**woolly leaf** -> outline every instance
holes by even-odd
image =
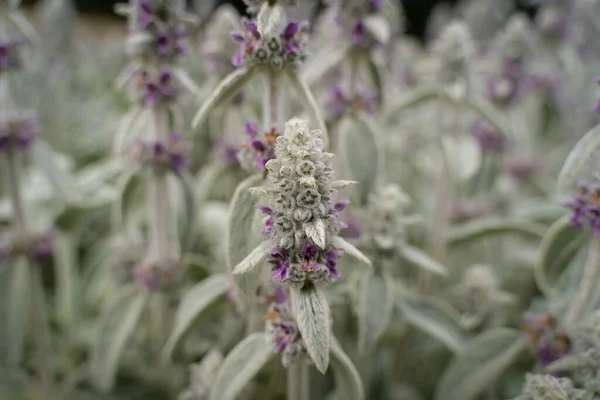
[[[194,238],[197,209],[197,203],[193,186],[193,177],[188,172],[184,171],[181,173],[175,174],[180,185],[182,194],[182,206],[179,212],[179,236],[181,244],[180,247],[182,253],[187,252],[192,243]]]
[[[177,348],[186,335],[195,324],[205,310],[222,296],[226,294],[230,287],[230,282],[228,278],[225,274],[217,274],[207,278],[193,286],[183,297],[178,307],[175,317],[174,326],[163,350],[161,356],[163,362],[168,362],[172,357],[173,353]]]
[[[567,215],[559,219],[553,224],[550,227],[544,236],[540,245],[538,258],[534,270],[534,275],[536,282],[540,288],[545,294],[557,296],[560,294],[555,287],[559,278],[567,268],[576,255],[588,239],[589,233],[584,230],[579,230],[575,229]]]
[[[513,220],[490,217],[491,218],[479,219],[458,225],[451,228],[446,239],[449,246],[456,246],[469,243],[498,235],[517,234],[524,237],[537,238],[541,238],[544,234],[545,230],[544,226],[534,222],[519,220]]]
[[[403,258],[408,261],[412,264],[421,268],[429,272],[444,276],[448,276],[448,271],[445,266],[444,266],[437,261],[426,253],[419,249],[404,243],[401,254]]]
[[[597,162],[597,155],[600,150],[600,125],[597,125],[583,136],[576,144],[567,157],[558,176],[557,186],[557,190],[560,195],[570,194],[577,179],[587,177],[589,177],[591,171],[598,167]]]
[[[126,290],[121,290],[119,296],[109,308],[101,323],[98,335],[91,351],[90,370],[92,382],[96,389],[107,393],[113,388],[118,368],[119,362],[128,340],[135,330],[149,297],[148,293],[139,291],[136,287],[131,287]]]
[[[373,272],[367,271],[362,278],[360,300],[358,312],[359,328],[359,350],[364,353],[370,351],[385,332],[391,320],[394,304],[394,278],[386,271],[377,271]]]
[[[211,390],[210,396],[210,400],[236,400],[243,389],[254,377],[267,362],[275,355],[272,344],[268,335],[264,333],[254,333],[244,339],[228,354],[220,368]]]
[[[233,275],[239,275],[251,272],[261,263],[269,256],[269,251],[272,246],[271,241],[267,240],[257,246],[245,259],[238,263],[232,272]]]
[[[331,358],[331,367],[333,372],[335,385],[335,391],[326,399],[331,400],[365,400],[365,393],[362,381],[359,372],[348,356],[343,350],[335,337],[332,337],[330,354]]]
[[[370,266],[371,262],[360,250],[353,245],[348,242],[344,239],[338,236],[332,238],[331,242],[332,246],[336,248],[344,251],[347,255],[351,256],[362,263]]]
[[[223,79],[215,89],[214,89],[209,98],[207,98],[200,109],[193,118],[192,125],[195,129],[203,124],[211,111],[240,92],[247,83],[254,75],[256,71],[256,68],[251,67],[249,68],[239,68]]]
[[[409,323],[443,343],[454,352],[458,352],[462,350],[466,339],[462,331],[460,324],[460,316],[449,306],[434,299],[423,297],[407,296],[403,296],[398,303],[399,309]]]
[[[281,30],[285,15],[285,11],[283,7],[276,4],[272,6],[266,1],[261,7],[259,12],[257,15],[257,28],[260,34],[264,37],[278,36]]]
[[[30,267],[25,258],[19,258],[0,278],[2,281],[2,287],[4,296],[2,307],[7,307],[4,311],[2,329],[3,335],[3,339],[0,344],[0,349],[2,349],[2,358],[10,365],[18,365],[22,359],[28,322],[30,289]]]
[[[492,386],[498,379],[516,360],[527,346],[527,342],[521,331],[505,328],[497,328],[485,332],[470,340],[465,347],[450,364],[441,379],[436,389],[435,400],[474,400]]]
[[[325,246],[325,228],[323,220],[317,219],[314,223],[305,225],[305,229],[307,237],[315,243],[319,247],[324,250]]]
[[[302,74],[302,78],[308,85],[312,85],[337,66],[346,58],[351,47],[347,42],[345,44],[323,50],[312,58],[305,66]]]
[[[316,367],[321,373],[325,374],[329,363],[329,356],[331,336],[331,326],[329,305],[325,295],[322,291],[311,284],[307,284],[301,290],[295,289],[291,290],[291,298],[292,308],[295,310],[298,328],[301,334],[307,350]]]

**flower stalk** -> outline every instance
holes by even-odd
[[[584,267],[583,274],[574,298],[572,303],[566,314],[564,321],[565,326],[572,326],[580,320],[590,303],[593,299],[598,280],[600,277],[600,241],[593,237],[590,244],[587,261]]]
[[[309,367],[303,355],[300,355],[297,360],[288,367],[287,374],[287,400],[310,400],[310,372]]]

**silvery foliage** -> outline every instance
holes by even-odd
[[[217,350],[213,350],[204,356],[202,360],[189,366],[189,375],[190,385],[179,395],[178,400],[208,400],[212,384],[223,362],[223,355]]]
[[[263,5],[273,6],[274,5],[280,5],[285,7],[294,6],[298,3],[298,0],[243,0],[247,7],[248,13],[253,14],[257,14],[260,10]],[[305,0],[300,0],[303,1]]]
[[[526,383],[522,394],[512,400],[572,400],[593,400],[592,395],[583,390],[575,388],[571,380],[567,378],[557,378],[550,375],[542,375],[528,374],[526,378]]]

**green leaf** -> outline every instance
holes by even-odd
[[[118,200],[113,205],[111,209],[111,221],[114,228],[122,231],[125,230],[127,223],[127,212],[134,207],[136,196],[141,190],[143,183],[135,170],[127,170],[120,176],[116,184],[118,192],[120,193]]]
[[[383,80],[380,68],[376,63],[374,58],[369,56],[366,61],[367,61],[367,65],[368,69],[367,70],[371,78],[372,82],[377,94],[378,94],[377,99],[378,106],[380,106],[383,99],[384,90],[383,85]]]
[[[247,257],[258,244],[259,232],[253,232],[255,215],[261,213],[255,208],[259,200],[248,191],[249,188],[262,185],[263,179],[262,174],[257,174],[249,177],[240,183],[235,191],[230,204],[230,211],[228,225],[227,246],[228,251],[226,257],[227,263],[230,271],[233,271],[234,267]],[[260,270],[256,269],[255,271],[241,275],[233,276],[236,283],[247,295],[254,295],[260,274]]]
[[[334,377],[335,387],[335,392],[328,396],[328,400],[365,400],[365,393],[360,375],[351,360],[345,353],[337,340],[333,336],[331,343],[331,349],[330,353],[331,359],[331,365]]]
[[[575,229],[570,220],[570,216],[566,215],[561,218],[551,225],[543,238],[539,248],[539,255],[534,270],[534,275],[536,282],[540,288],[546,295],[559,296],[560,294],[556,286],[559,279],[579,251],[585,244],[589,237],[589,232]]]
[[[465,100],[466,106],[470,108],[482,117],[489,123],[498,130],[502,133],[507,134],[511,132],[511,125],[507,118],[491,104],[481,99],[477,99],[467,98]]]
[[[293,87],[295,88],[302,102],[311,113],[318,128],[322,133],[322,138],[324,142],[324,148],[327,149],[329,144],[329,134],[319,106],[312,92],[307,84],[297,71],[291,70],[286,70]]]
[[[59,162],[57,153],[44,141],[39,139],[34,142],[32,149],[32,157],[37,167],[45,174],[56,193],[64,202],[68,202],[71,198],[72,193],[74,193],[72,186],[72,178],[65,167]]]
[[[374,347],[380,338],[386,331],[391,320],[394,306],[395,295],[394,288],[394,278],[386,271],[380,271],[372,272],[368,271],[362,276],[361,289],[361,293],[358,313],[359,343],[359,348],[361,352],[368,352]]]
[[[437,339],[445,345],[452,351],[456,353],[462,350],[466,339],[464,334],[460,325],[460,317],[451,307],[432,298],[411,296],[412,295],[402,296],[398,303],[398,307],[408,322],[429,335]]]
[[[396,116],[407,109],[419,106],[427,102],[435,100],[440,98],[440,92],[434,87],[425,86],[414,89],[404,95],[394,102],[389,108],[386,113],[386,120]]]
[[[338,236],[336,236],[331,239],[331,245],[336,248],[344,251],[346,255],[350,256],[359,261],[363,264],[368,266],[372,265],[370,260],[357,248],[353,245],[342,238]]]
[[[274,355],[273,346],[269,336],[265,333],[254,333],[247,337],[236,346],[227,356],[220,368],[211,390],[210,396],[210,400],[235,400],[244,388]]]
[[[418,248],[411,246],[407,244],[402,245],[402,250],[401,254],[404,259],[412,264],[429,272],[439,275],[444,276],[448,276],[448,271],[445,267],[432,257]]]
[[[205,310],[222,296],[226,294],[230,287],[230,282],[228,277],[224,274],[218,274],[209,277],[193,286],[185,295],[179,305],[175,318],[174,326],[172,331],[161,354],[162,361],[166,363],[172,358],[173,353],[195,324]]]
[[[28,321],[30,314],[30,267],[25,258],[19,258],[12,265],[2,266],[9,269],[1,278],[5,289],[4,293],[5,297],[3,307],[6,307],[6,316],[2,325],[3,337],[1,344],[3,357],[9,365],[18,365],[22,359],[26,336]]]
[[[600,125],[597,125],[585,134],[576,144],[567,157],[558,176],[557,189],[559,195],[570,195],[573,189],[573,186],[579,178],[589,177],[594,168],[597,167],[596,163],[597,155],[600,150]]]
[[[543,237],[546,230],[544,226],[534,222],[519,220],[502,219],[498,218],[490,217],[491,218],[479,219],[452,227],[449,231],[446,241],[449,246],[456,246],[470,243],[487,238],[494,237],[499,235],[516,234],[535,239],[539,239]]]
[[[184,171],[181,173],[176,175],[181,186],[182,191],[183,207],[181,207],[179,215],[179,236],[181,244],[180,247],[182,254],[188,251],[193,242],[195,231],[195,225],[197,211],[195,195],[192,176],[188,172]]]
[[[358,192],[359,204],[364,205],[367,201],[368,195],[373,192],[381,174],[381,154],[377,136],[376,129],[371,122],[367,121],[366,117],[355,118],[348,116],[340,122],[338,130],[340,141],[340,154],[344,162],[344,168],[346,168],[350,179],[358,181],[357,190]]]
[[[334,68],[342,63],[347,56],[351,47],[349,44],[343,44],[322,51],[313,57],[306,63],[302,73],[302,78],[307,84],[312,86],[315,83]]]
[[[206,99],[200,109],[193,118],[192,125],[196,129],[203,124],[211,111],[216,108],[229,99],[233,97],[240,91],[255,74],[258,68],[254,67],[247,68],[243,67],[237,69],[222,80],[219,84],[212,92],[209,98]]]
[[[125,349],[128,340],[135,330],[149,297],[148,293],[139,291],[136,287],[130,287],[122,290],[119,296],[109,308],[102,322],[95,342],[91,350],[90,369],[92,383],[98,391],[108,392],[113,388],[119,364],[120,359]]]
[[[76,288],[78,284],[78,275],[79,271],[77,263],[77,247],[78,241],[75,235],[64,233],[59,236],[55,246],[55,263],[57,307],[58,318],[64,329],[69,330],[73,328],[76,316],[76,309],[78,305],[76,297]]]
[[[517,359],[526,348],[527,341],[522,332],[513,329],[503,328],[497,328],[483,333],[469,341],[463,351],[459,353],[446,370],[439,383],[436,390],[435,400],[473,400],[493,386],[498,379]]]
[[[329,358],[331,335],[331,330],[330,309],[325,294],[319,289],[313,285],[307,284],[301,290],[295,289],[291,290],[291,300],[292,308],[296,313],[296,318],[299,330],[301,334],[307,351],[314,363],[316,368],[324,375],[329,364]]]

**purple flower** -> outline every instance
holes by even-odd
[[[562,203],[561,205],[566,208],[570,209],[572,212],[570,219],[571,222],[575,228],[580,229],[583,223],[582,221],[587,218],[588,203],[583,197],[579,196],[575,196],[573,200],[566,202]]]
[[[272,275],[276,280],[283,282],[289,279],[289,272],[290,262],[286,251],[282,249],[277,248],[272,250],[270,254],[272,258],[271,263],[273,264]]]
[[[265,206],[260,205],[256,207],[262,212],[267,215],[272,215],[273,213],[272,209],[266,206]]]
[[[365,31],[363,22],[360,19],[355,25],[352,31],[352,43],[357,46],[361,46],[364,44],[365,40]]]
[[[487,122],[479,119],[472,124],[472,131],[473,135],[482,150],[488,152],[499,152],[503,150],[505,145],[505,139],[504,134],[496,129]]]
[[[346,199],[339,201],[334,204],[334,209],[336,212],[340,212],[344,210],[350,203],[351,202],[347,199]]]
[[[594,108],[594,111],[598,113],[600,113],[600,100],[599,98]],[[599,77],[597,79],[596,77],[596,82],[600,87],[600,77]]]
[[[138,18],[138,24],[139,28],[144,29],[148,28],[148,26],[152,23],[153,17],[153,13],[150,5],[148,1],[139,1]]]
[[[19,58],[21,45],[25,43],[25,38],[18,38],[11,40],[0,40],[0,73],[11,68],[17,68],[20,64],[20,60]]]
[[[144,164],[148,164],[160,168],[167,168],[178,173],[188,166],[189,144],[184,140],[180,134],[176,133],[171,133],[169,137],[168,141],[164,142],[159,140],[147,142],[139,140],[133,146],[130,154],[131,158]]]
[[[337,249],[332,249],[334,250],[329,250],[325,252],[324,256],[326,261],[325,265],[328,268],[331,275],[337,277],[341,274],[339,272],[336,268],[336,260],[344,255],[344,251]]]
[[[275,291],[275,302],[279,304],[282,304],[286,302],[288,298],[286,290],[282,287],[278,286]]]
[[[27,115],[13,115],[15,116],[10,116],[5,120],[0,122],[0,152],[9,150],[10,149],[17,149],[23,151],[27,151],[39,133],[39,128],[37,120],[35,117]]]

